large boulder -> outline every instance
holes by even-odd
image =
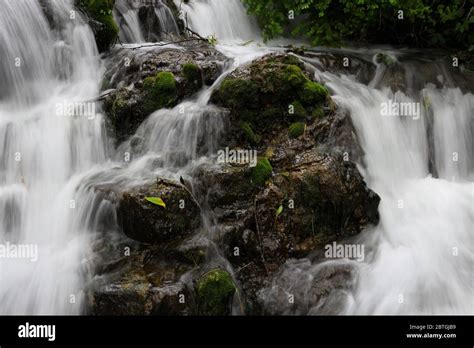
[[[305,70],[303,62],[291,55],[268,55],[236,70],[226,77],[219,88],[215,90],[211,97],[211,102],[230,110],[231,128],[228,132],[230,137],[229,141],[235,144],[245,144],[255,146],[262,146],[266,139],[271,139],[271,134],[285,129],[293,138],[301,135],[306,125],[311,124],[314,120],[322,117],[329,112],[333,105],[326,87],[319,83],[315,82],[311,74]]]
[[[162,108],[170,108],[175,106],[184,99],[190,97],[201,89],[205,85],[211,85],[221,73],[221,63],[225,58],[210,46],[201,43],[194,45],[192,49],[159,47],[150,47],[141,49],[117,48],[111,52],[107,58],[107,69],[103,88],[108,91],[103,99],[105,111],[110,130],[114,138],[119,142],[123,141],[135,132],[143,121],[153,112]]]

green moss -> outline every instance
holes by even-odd
[[[294,65],[299,67],[302,68],[303,68],[304,64],[303,63],[300,59],[293,55],[286,55],[285,57],[284,55],[283,62],[286,64]]]
[[[300,98],[303,104],[307,106],[311,106],[319,103],[324,102],[329,94],[329,92],[326,87],[318,83],[310,81],[307,81],[304,85],[302,90],[300,92]]]
[[[112,109],[111,110],[114,121],[116,121],[116,120],[121,112],[127,107],[127,103],[126,102],[123,98],[119,97],[117,97],[114,101],[112,105]]]
[[[145,94],[144,107],[146,112],[152,112],[162,108],[175,106],[177,101],[177,87],[174,75],[170,72],[163,71],[158,73],[155,77],[149,77],[144,80],[144,86]]]
[[[271,108],[264,110],[260,117],[257,121],[261,121],[262,125],[268,125],[268,122],[272,122],[277,121],[281,119],[283,115],[283,112],[278,108]]]
[[[305,123],[301,122],[298,122],[291,124],[288,130],[289,136],[292,138],[297,138],[303,134],[305,130]]]
[[[393,65],[395,62],[395,60],[391,57],[388,55],[384,53],[378,53],[375,57],[376,62],[380,64],[381,63],[382,63],[387,66]]]
[[[289,105],[292,106],[293,112],[294,113],[289,115],[291,116],[301,118],[302,118],[306,117],[307,113],[306,109],[305,109],[299,101],[294,101]]]
[[[273,169],[268,159],[266,158],[261,158],[257,161],[257,165],[253,168],[252,173],[252,180],[255,184],[260,185],[264,185],[266,180],[270,178],[272,174]]]
[[[309,80],[303,72],[299,66],[293,65],[288,65],[285,70],[285,81],[293,88],[298,88],[305,84],[305,83],[309,81]]]
[[[325,116],[325,112],[323,107],[321,106],[317,106],[312,112],[311,116],[315,119],[323,118]]]
[[[105,51],[114,43],[119,33],[119,29],[113,17],[113,11],[115,0],[79,0],[78,7],[84,11],[94,20],[101,24],[93,27],[97,45],[100,51]]]
[[[228,272],[220,269],[214,269],[202,276],[197,283],[196,292],[196,296],[199,314],[206,315],[226,315],[230,314],[232,301],[236,289],[231,276]]]
[[[224,106],[239,110],[251,108],[255,108],[258,104],[259,86],[254,81],[236,78],[232,79],[226,79],[222,84],[216,96],[219,102],[223,104]]]
[[[240,125],[241,128],[244,133],[244,134],[249,141],[255,144],[259,143],[262,137],[254,132],[251,124],[247,122],[241,122]]]
[[[194,86],[199,87],[202,85],[202,78],[201,71],[197,65],[192,63],[187,63],[183,65],[182,72],[183,76],[184,76],[188,83]]]

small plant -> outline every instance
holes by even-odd
[[[275,216],[275,220],[274,224],[276,225],[278,219],[281,214],[282,214],[283,210],[283,205],[281,205],[276,209]]]
[[[211,46],[215,46],[217,43],[217,39],[215,35],[210,35],[206,37],[206,38],[208,42]]]

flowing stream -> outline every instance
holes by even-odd
[[[49,1],[48,10],[54,15],[55,27],[51,29],[37,1],[0,0],[0,73],[4,78],[0,90],[0,243],[37,247],[37,259],[0,258],[0,314],[79,314],[87,311],[85,301],[87,288],[91,281],[92,245],[103,216],[113,209],[104,202],[98,204],[90,186],[110,183],[133,187],[153,180],[157,175],[177,180],[182,176],[191,181],[193,169],[203,163],[211,163],[226,124],[223,112],[208,103],[212,91],[232,69],[270,52],[281,51],[275,44],[262,45],[257,27],[238,0],[175,1],[177,7],[184,12],[187,25],[202,36],[214,35],[220,41],[216,48],[236,63],[228,66],[215,84],[174,108],[156,111],[145,120],[134,136],[142,139],[139,151],[133,149],[132,138],[112,150],[108,143],[99,103],[88,103],[95,109],[89,113],[70,113],[70,105],[97,98],[103,73],[92,32],[79,15],[72,21],[69,17],[73,1]],[[302,59],[314,69],[316,78],[326,83],[339,107],[349,111],[364,155],[359,166],[369,186],[380,195],[380,224],[364,231],[357,240],[367,246],[364,262],[339,260],[353,267],[354,280],[343,290],[329,295],[325,303],[308,303],[301,314],[318,314],[333,306],[332,313],[351,314],[473,314],[474,244],[472,232],[474,224],[474,96],[452,84],[447,70],[440,70],[441,86],[424,83],[424,76],[407,63],[406,71],[408,91],[402,92],[383,87],[385,66],[377,64],[375,76],[369,84],[361,83],[349,74],[336,74],[324,70],[316,57]],[[137,11],[129,2],[119,0],[114,14],[121,26],[121,40],[128,43],[146,42]],[[285,265],[291,274],[306,275],[290,278],[286,290],[305,289],[323,267],[336,261],[314,261]],[[411,103],[420,107],[419,117],[381,116],[381,107],[394,101]],[[171,32],[177,31],[176,22],[169,19],[169,8],[160,6],[155,13],[161,26]],[[215,227],[210,212],[203,212],[203,233],[211,233]],[[362,56],[370,63],[377,51],[348,50],[346,54]],[[213,260],[233,272],[216,247]],[[127,150],[134,154],[132,162],[125,164],[120,158]],[[388,51],[396,60],[404,55],[400,52]],[[212,244],[213,235],[206,236]],[[418,82],[410,85],[409,78]]]

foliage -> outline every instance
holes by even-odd
[[[374,43],[397,44],[421,47],[452,47],[464,49],[474,47],[474,32],[471,27],[474,22],[474,12],[469,1],[461,0],[452,0],[448,2],[441,0],[300,0],[242,0],[250,13],[256,15],[263,32],[265,38],[269,39],[285,34],[308,37],[314,46],[323,45],[333,46],[339,45],[346,40],[353,40]],[[403,11],[403,19],[401,19],[399,11]]]

